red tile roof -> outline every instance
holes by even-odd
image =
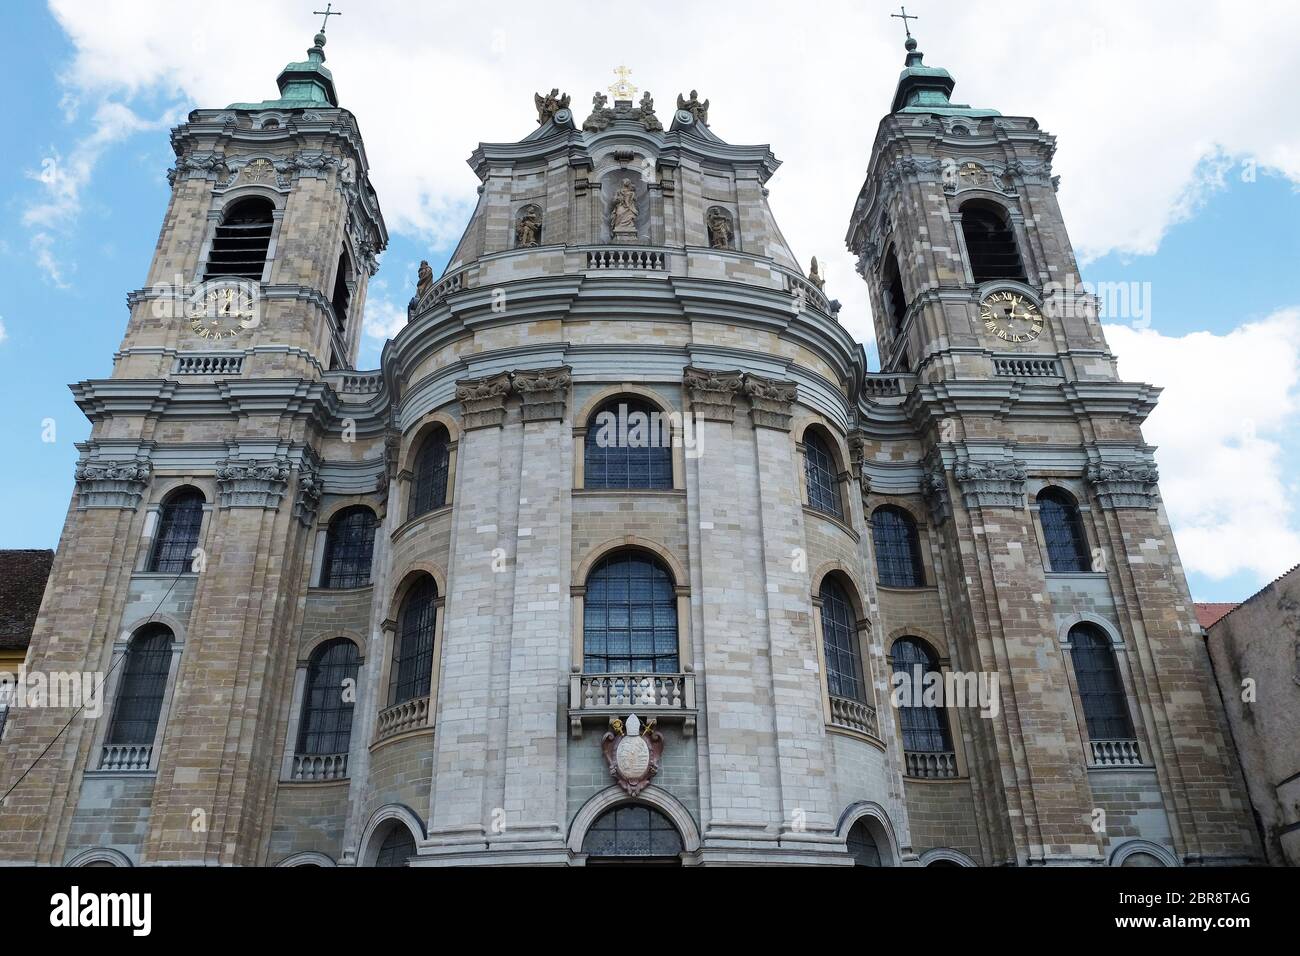
[[[1240,606],[1240,602],[1233,603],[1195,603],[1194,607],[1198,621],[1202,628],[1208,629],[1231,611]]]
[[[54,556],[53,550],[0,550],[0,649],[25,650],[29,644]]]

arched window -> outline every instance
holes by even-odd
[[[171,664],[173,633],[163,624],[150,624],[140,629],[131,639],[125,654],[112,717],[104,743],[110,746],[126,745],[150,746],[154,741]]]
[[[975,202],[964,205],[961,210],[961,223],[974,279],[976,283],[999,279],[1027,280],[1013,231],[1003,211],[988,204]]]
[[[393,826],[381,845],[375,863],[375,867],[404,867],[409,865],[409,859],[416,854],[416,847],[415,840],[410,830],[404,825],[398,823]]]
[[[924,691],[926,674],[940,672],[938,660],[927,645],[917,639],[904,637],[895,641],[891,649],[894,673],[905,675],[908,690],[901,700],[898,712],[905,751],[915,753],[947,753],[953,750],[947,719],[942,706],[932,703],[927,705],[923,698],[918,699],[918,693]]]
[[[193,550],[197,547],[202,523],[205,500],[201,492],[191,486],[174,492],[164,502],[160,510],[155,538],[146,570],[154,572],[175,574],[192,571]]]
[[[304,755],[323,755],[346,754],[349,750],[355,696],[344,691],[355,689],[359,663],[359,650],[351,640],[339,638],[323,643],[312,653],[307,670],[297,752]]]
[[[630,396],[620,396],[605,403],[589,419],[584,445],[584,487],[594,489],[671,489],[673,485],[672,460],[672,436],[669,422],[661,410],[645,400]]]
[[[439,423],[425,436],[415,457],[408,520],[423,514],[441,508],[446,505],[449,474],[450,446],[449,432]]]
[[[865,703],[865,690],[856,622],[856,615],[845,591],[832,577],[826,577],[820,589],[822,633],[829,695]]]
[[[827,444],[815,431],[809,430],[804,435],[804,459],[808,504],[811,508],[842,519],[843,511],[839,491],[839,485],[835,461]]]
[[[910,514],[902,508],[887,505],[876,508],[871,517],[872,532],[879,582],[883,587],[912,588],[925,586],[918,535],[915,523]]]
[[[647,554],[633,551],[616,553],[601,560],[587,578],[583,610],[584,618],[584,673],[679,673],[676,601],[673,577],[661,562]]]
[[[1135,737],[1127,705],[1126,697],[1109,637],[1095,625],[1080,623],[1071,628],[1069,636],[1072,647],[1072,662],[1090,741],[1109,740],[1131,740]]]
[[[208,258],[205,279],[220,277],[237,277],[260,282],[265,267],[272,228],[274,207],[269,199],[253,196],[238,201],[228,208],[215,232]]]
[[[882,867],[880,850],[873,836],[863,820],[858,820],[850,829],[847,835],[846,842],[847,849],[854,862],[854,866],[877,867]]]
[[[346,250],[341,252],[337,264],[335,284],[331,301],[339,333],[342,334],[346,327],[351,294],[348,284],[351,272],[349,259]]]
[[[326,588],[339,589],[363,587],[370,584],[370,580],[376,523],[374,512],[366,506],[356,506],[342,510],[332,518],[327,535],[322,586]]]
[[[896,251],[891,245],[884,258],[884,296],[886,308],[891,319],[893,334],[896,336],[902,332],[907,310],[907,303]]]
[[[1069,494],[1057,488],[1047,488],[1038,494],[1039,515],[1047,546],[1049,570],[1053,572],[1085,572],[1091,569],[1086,538],[1078,506]]]
[[[618,806],[606,811],[591,825],[583,839],[582,851],[590,857],[630,858],[657,858],[668,862],[679,857],[684,850],[680,835],[670,820],[657,809],[641,804]]]
[[[398,632],[390,672],[389,706],[427,696],[430,692],[438,593],[436,584],[432,578],[425,576],[412,586],[402,603],[398,621]]]

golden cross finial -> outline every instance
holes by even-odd
[[[631,100],[639,89],[627,81],[632,71],[625,66],[621,65],[613,71],[619,79],[615,83],[608,87],[609,92],[614,96],[615,100]]]

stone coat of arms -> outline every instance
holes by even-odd
[[[631,714],[625,721],[615,718],[610,721],[611,729],[602,738],[602,749],[611,773],[617,784],[631,796],[636,796],[647,787],[659,770],[663,746],[663,736],[655,730],[656,720],[650,719],[643,726],[636,714]]]

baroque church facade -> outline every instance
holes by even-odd
[[[536,97],[538,127],[518,142],[480,144],[469,161],[481,181],[476,209],[441,278],[423,265],[406,326],[385,346],[379,371],[356,371],[366,287],[388,238],[356,118],[339,106],[321,35],[279,78],[280,99],[195,111],[173,133],[172,194],[145,287],[129,295],[130,319],[110,377],[72,386],[92,426],[27,662],[29,671],[105,674],[103,716],[93,720],[64,707],[12,707],[4,730],[0,861],[60,865],[331,865],[564,864],[1185,865],[1251,862],[1261,857],[1142,428],[1159,390],[1120,380],[1067,238],[1050,167],[1055,141],[1032,119],[954,104],[950,74],[924,65],[914,40],[846,229],[869,289],[883,371],[871,371],[816,269],[802,270],[768,208],[771,149],[723,141],[695,91],[665,117],[621,83],[581,121],[558,90]]]

